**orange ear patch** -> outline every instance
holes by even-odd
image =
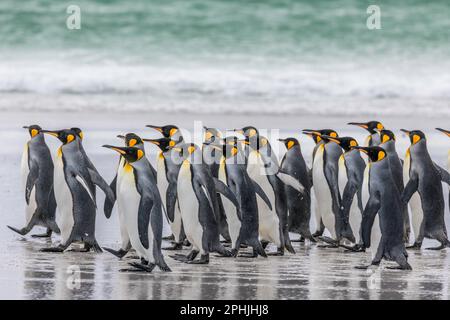
[[[289,141],[287,144],[287,148],[288,150],[294,146],[294,142],[293,141]]]
[[[412,138],[413,144],[414,144],[420,141],[421,139],[419,135],[413,135],[413,140]]]
[[[128,145],[129,143],[129,147],[133,147],[135,144],[136,146],[137,140],[133,138],[134,139],[130,139]]]

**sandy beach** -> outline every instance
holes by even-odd
[[[350,121],[373,120],[359,116],[334,117],[306,115],[250,115],[137,112],[124,113],[54,112],[50,113],[2,112],[0,120],[0,176],[1,182],[0,231],[0,299],[200,299],[448,299],[450,294],[450,257],[448,249],[437,252],[424,250],[410,253],[411,272],[387,270],[382,267],[373,273],[354,269],[356,265],[370,262],[370,253],[349,254],[340,249],[326,249],[311,245],[295,243],[296,254],[264,259],[228,259],[212,256],[208,266],[192,266],[177,262],[166,255],[166,261],[174,272],[165,274],[156,269],[152,274],[122,273],[118,270],[126,267],[126,259],[121,261],[109,254],[79,253],[67,252],[63,254],[39,253],[38,249],[50,245],[50,241],[18,236],[7,229],[6,225],[21,226],[24,222],[24,193],[20,184],[20,159],[24,144],[29,137],[22,126],[37,123],[48,130],[79,125],[85,132],[85,148],[101,174],[109,181],[113,178],[118,156],[99,146],[118,142],[116,134],[134,132],[144,137],[158,137],[157,133],[143,127],[147,124],[162,125],[172,123],[191,131],[197,124],[193,121],[201,121],[207,126],[229,129],[251,124],[263,129],[279,129],[280,137],[294,136],[300,139],[305,157],[310,164],[313,144],[310,138],[300,135],[300,128],[334,128],[342,135],[351,135],[362,142],[366,134],[362,129],[345,125]],[[409,143],[408,139],[397,131],[401,128],[421,129],[427,134],[429,150],[434,160],[445,167],[450,143],[446,137],[433,129],[438,126],[446,127],[448,119],[442,118],[405,116],[377,118],[397,133],[397,149],[402,158]],[[118,219],[115,210],[109,221],[102,214],[103,194],[98,196],[97,238],[101,246],[119,247]],[[71,288],[68,284],[73,266],[80,267],[81,283],[79,288]],[[154,164],[156,150],[152,146],[147,146],[147,155]],[[48,136],[47,141],[53,153],[60,143]],[[434,241],[425,241],[425,247],[435,245]],[[449,213],[446,211],[446,221],[449,226]],[[42,231],[37,228],[32,234]]]

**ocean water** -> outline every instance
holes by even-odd
[[[450,6],[447,0],[379,0],[375,2],[381,9],[381,30],[368,30],[366,9],[374,1],[354,0],[328,1],[261,0],[255,1],[221,0],[159,0],[113,1],[1,0],[0,8],[0,110],[41,111],[63,110],[205,112],[214,113],[262,113],[399,115],[409,113],[427,116],[450,116]],[[70,30],[66,28],[67,6],[77,4],[81,10],[81,30]]]

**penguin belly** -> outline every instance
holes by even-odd
[[[63,160],[61,151],[59,150],[55,161],[54,172],[54,189],[55,197],[57,204],[57,210],[59,214],[57,216],[57,225],[59,226],[61,233],[61,243],[66,245],[66,242],[70,240],[71,233],[74,226],[73,207],[73,200],[71,192],[67,184],[65,176]]]
[[[185,233],[188,240],[193,245],[193,249],[198,250],[203,255],[207,253],[205,249],[209,250],[209,248],[203,248],[203,233],[204,231],[199,218],[199,203],[192,184],[192,175],[189,161],[184,161],[180,169],[177,182],[177,187],[178,201],[180,208]]]
[[[130,241],[130,238],[127,230],[125,216],[123,210],[123,206],[121,197],[117,197],[116,202],[119,221],[119,225],[122,243],[122,244],[121,248],[125,250],[126,250]],[[121,193],[121,186],[123,174],[124,170],[123,171],[124,165],[124,161],[123,157],[121,157],[117,173],[116,188],[116,195],[122,194]]]
[[[152,263],[155,262],[153,254],[153,243],[154,239],[150,221],[148,228],[148,237],[149,247],[147,250],[142,244],[139,235],[138,223],[139,203],[140,205],[141,196],[137,190],[135,178],[133,170],[130,165],[126,165],[121,179],[120,193],[117,198],[120,199],[126,230],[130,238],[131,245],[136,251],[138,255]]]
[[[225,197],[221,197],[225,213],[227,220],[228,228],[232,244],[232,248],[240,249],[235,246],[240,233],[241,227],[241,222],[238,217],[236,212],[236,208],[232,202]],[[218,177],[221,181],[227,185],[227,179],[225,169],[225,164],[221,163],[219,168]]]
[[[272,204],[272,211],[260,197],[257,197],[259,228],[259,236],[261,240],[266,240],[274,243],[279,249],[282,245],[280,235],[279,220],[275,206],[275,194],[271,185],[265,173],[265,167],[257,152],[254,151],[250,153],[248,163],[248,174],[262,189]]]
[[[357,194],[355,194],[353,198],[349,213],[349,223],[354,234],[356,243],[359,243],[360,241],[359,233],[362,219],[362,216],[358,207],[357,198]],[[343,193],[348,180],[347,170],[345,164],[345,160],[344,155],[341,155],[339,162],[338,183],[339,191],[342,199],[343,197]]]
[[[372,259],[374,258],[377,252],[381,239],[381,232],[380,225],[379,216],[380,215],[376,214],[372,227],[371,234],[371,245],[369,249],[370,249]]]
[[[331,236],[331,238],[336,239],[335,221],[335,217],[332,208],[332,198],[331,193],[324,171],[324,164],[323,160],[324,152],[324,148],[322,144],[316,153],[313,169],[313,173],[314,191],[316,197],[317,205],[317,211],[319,211],[322,221],[324,225],[329,232]]]
[[[423,214],[422,205],[419,193],[415,192],[410,199],[409,204],[411,211],[411,219],[410,219],[416,242],[417,240],[422,241],[417,237],[419,237],[421,225],[423,220]],[[405,157],[403,171],[404,181],[405,187],[410,180],[409,175],[411,164],[411,159],[410,155],[409,148]]]

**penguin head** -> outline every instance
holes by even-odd
[[[209,128],[205,126],[204,127],[205,133],[204,137],[204,141],[207,142],[212,142],[218,139],[221,139],[222,137],[222,133],[218,130],[215,128]]]
[[[440,128],[437,128],[435,129],[445,134],[449,137],[450,137],[450,131]]]
[[[259,134],[258,130],[255,127],[251,126],[247,126],[240,129],[234,129],[234,131],[243,135],[247,138],[257,137]]]
[[[411,142],[411,145],[414,145],[422,141],[426,141],[426,139],[425,135],[422,131],[418,130],[416,130],[410,131],[405,129],[401,129],[401,131],[407,134],[408,134],[409,138]]]
[[[284,144],[287,150],[290,150],[292,147],[300,145],[297,139],[290,137],[289,138],[283,139],[277,139]]]
[[[38,125],[31,125],[29,126],[23,126],[23,128],[28,130],[29,133],[31,138],[33,138],[37,136],[42,132],[42,128]]]
[[[333,137],[322,135],[322,138],[327,141],[331,141],[336,143],[346,152],[347,152],[358,146],[358,142],[352,137]]]
[[[133,133],[128,133],[125,135],[118,135],[117,137],[124,140],[125,144],[125,146],[130,147],[134,147],[134,146],[143,144],[143,142],[141,138],[137,135]]]
[[[166,152],[173,148],[177,143],[176,141],[169,138],[161,138],[159,139],[143,139],[143,141],[152,143],[159,147],[162,152]]]
[[[370,133],[373,134],[384,129],[384,127],[382,123],[378,121],[370,121],[365,123],[351,122],[347,124],[350,125],[355,125],[365,129]]]
[[[313,138],[313,139],[316,144],[322,141],[322,135],[324,136],[335,137],[333,138],[338,137],[338,133],[335,130],[331,129],[324,129],[318,130],[308,129],[304,129],[303,128],[302,133],[307,135]]]
[[[176,138],[175,140],[179,139],[178,138],[178,137],[182,137],[180,131],[178,127],[174,125],[159,126],[149,125],[145,126],[151,128],[152,128],[158,131],[166,138]]]
[[[103,147],[110,149],[111,149],[117,152],[123,157],[130,163],[136,162],[137,161],[141,159],[145,156],[145,152],[142,150],[138,148],[134,147],[122,147],[107,145],[103,145]]]
[[[385,159],[386,157],[386,151],[382,148],[378,146],[364,147],[360,147],[358,146],[353,148],[368,155],[369,159],[369,161],[375,163],[375,162],[379,162]]]
[[[82,141],[84,137],[83,131],[80,128],[76,127],[72,127],[74,128],[69,129],[75,132],[76,136],[80,138]]]
[[[391,141],[394,141],[395,143],[396,139],[394,133],[390,130],[388,130],[384,129],[380,131],[380,136],[381,144]]]
[[[42,130],[41,132],[51,135],[57,138],[65,145],[70,143],[76,140],[77,135],[73,130],[69,129],[64,129],[62,130],[55,131],[47,130]]]

